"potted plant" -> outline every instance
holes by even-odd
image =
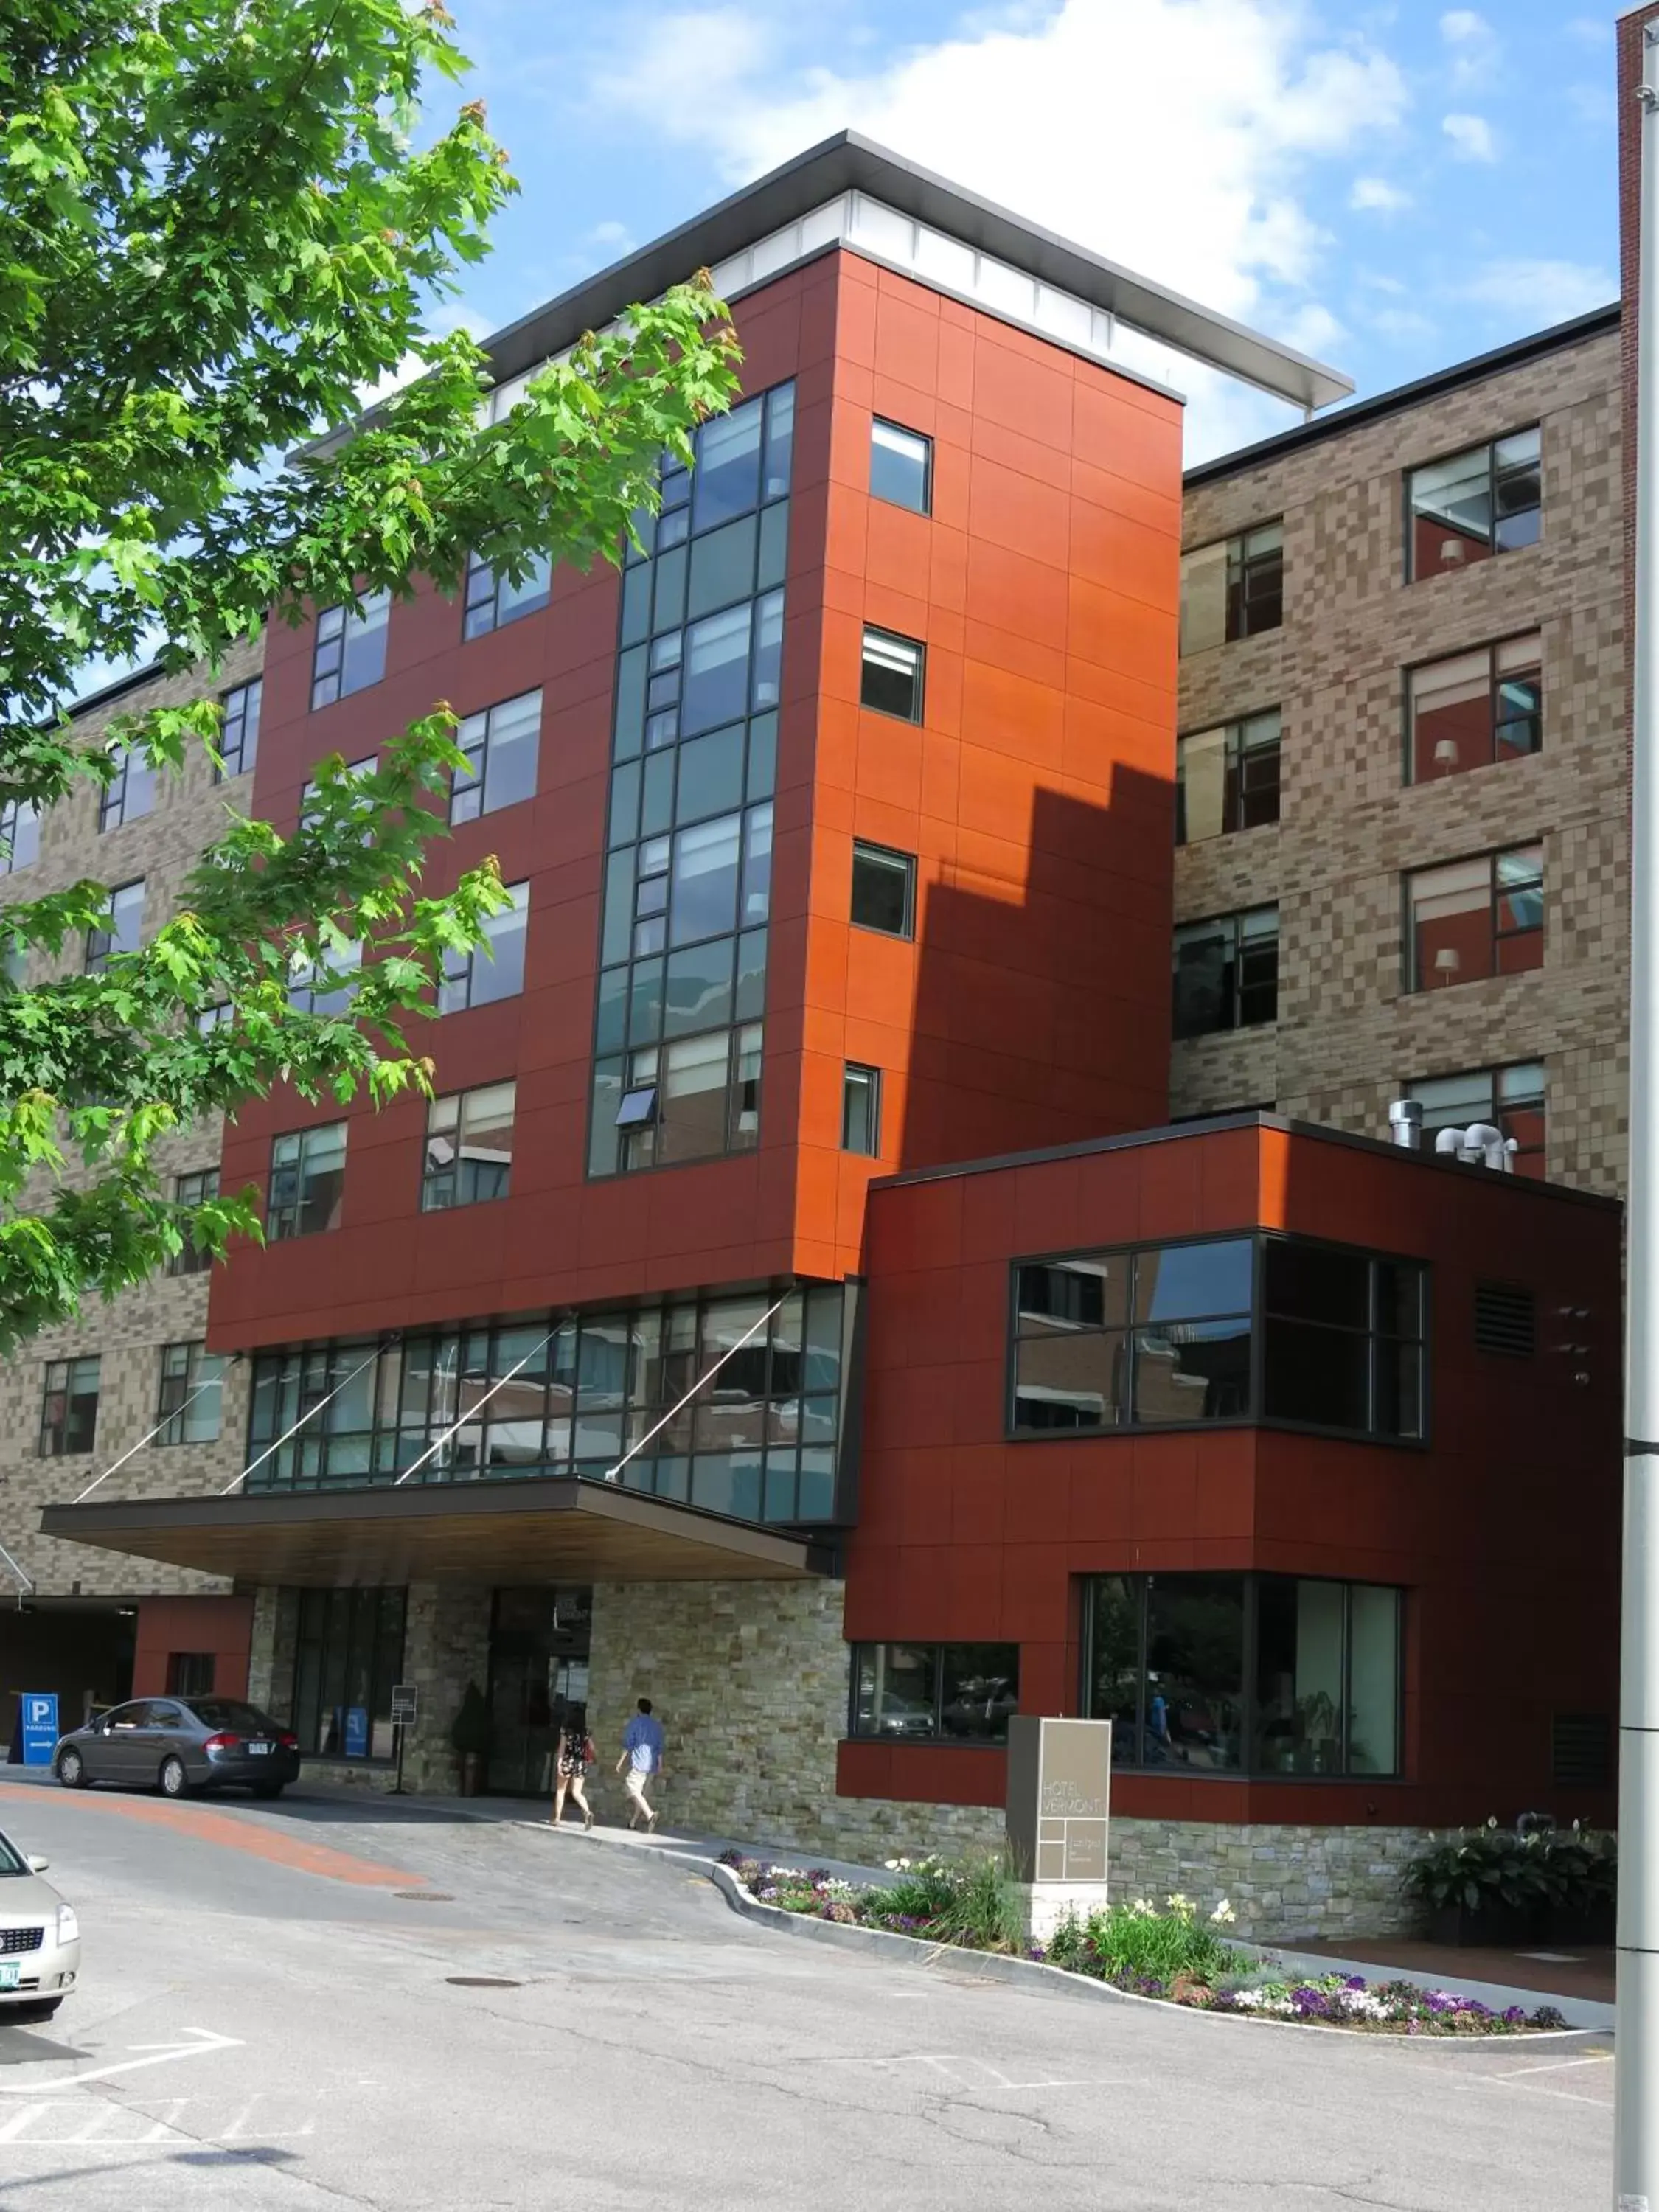
[[[1549,1900],[1549,1883],[1546,1870],[1547,1838],[1538,1834],[1525,1837],[1498,1828],[1494,1818],[1485,1829],[1462,1832],[1435,1844],[1409,1863],[1404,1878],[1407,1889],[1426,1909],[1431,1941],[1456,1945],[1510,1945],[1534,1938]]]
[[[1547,1894],[1544,1929],[1548,1942],[1571,1946],[1610,1944],[1614,1941],[1617,1888],[1617,1844],[1615,1836],[1582,1829],[1577,1822],[1572,1830],[1551,1834],[1543,1857]]]
[[[484,1765],[489,1747],[489,1718],[485,1699],[476,1681],[470,1681],[450,1730],[450,1740],[460,1762],[460,1794],[468,1796],[478,1795],[483,1784]]]

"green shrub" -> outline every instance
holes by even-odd
[[[1235,1917],[1224,1899],[1207,1921],[1200,1922],[1191,1901],[1178,1894],[1167,1899],[1167,1910],[1160,1913],[1146,1899],[1092,1914],[1081,1925],[1073,1919],[1062,1923],[1047,1945],[1048,1962],[1115,1981],[1169,1984],[1182,1977],[1212,1984],[1234,1967],[1238,1960],[1220,1933]]]

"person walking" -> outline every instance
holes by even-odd
[[[653,1715],[651,1699],[640,1698],[635,1714],[624,1729],[622,1754],[617,1762],[617,1772],[626,1770],[624,1785],[629,1799],[629,1829],[635,1829],[642,1813],[647,1833],[654,1832],[659,1815],[647,1801],[645,1790],[653,1775],[661,1778],[664,1736],[661,1724]]]
[[[560,1730],[556,1752],[556,1787],[552,1826],[561,1826],[566,1794],[572,1796],[582,1814],[585,1832],[592,1829],[594,1816],[585,1791],[585,1776],[595,1758],[594,1747],[583,1716],[574,1713],[568,1716]]]

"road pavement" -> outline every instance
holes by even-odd
[[[738,1917],[685,1860],[598,1838],[468,1820],[457,1812],[293,1796],[275,1807],[65,1791],[0,1783],[0,1824],[23,1850],[44,1854],[82,1921],[84,1984],[49,2027],[0,2028],[0,2207],[6,2212],[1005,2212],[1030,2203],[1048,2212],[1592,2212],[1609,2199],[1611,2064],[1581,2045],[1397,2045],[1012,1988],[785,1938]]]

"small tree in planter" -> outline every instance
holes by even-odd
[[[484,1698],[476,1681],[470,1681],[450,1730],[450,1741],[460,1761],[460,1792],[465,1796],[479,1795],[490,1740],[489,1717]]]

